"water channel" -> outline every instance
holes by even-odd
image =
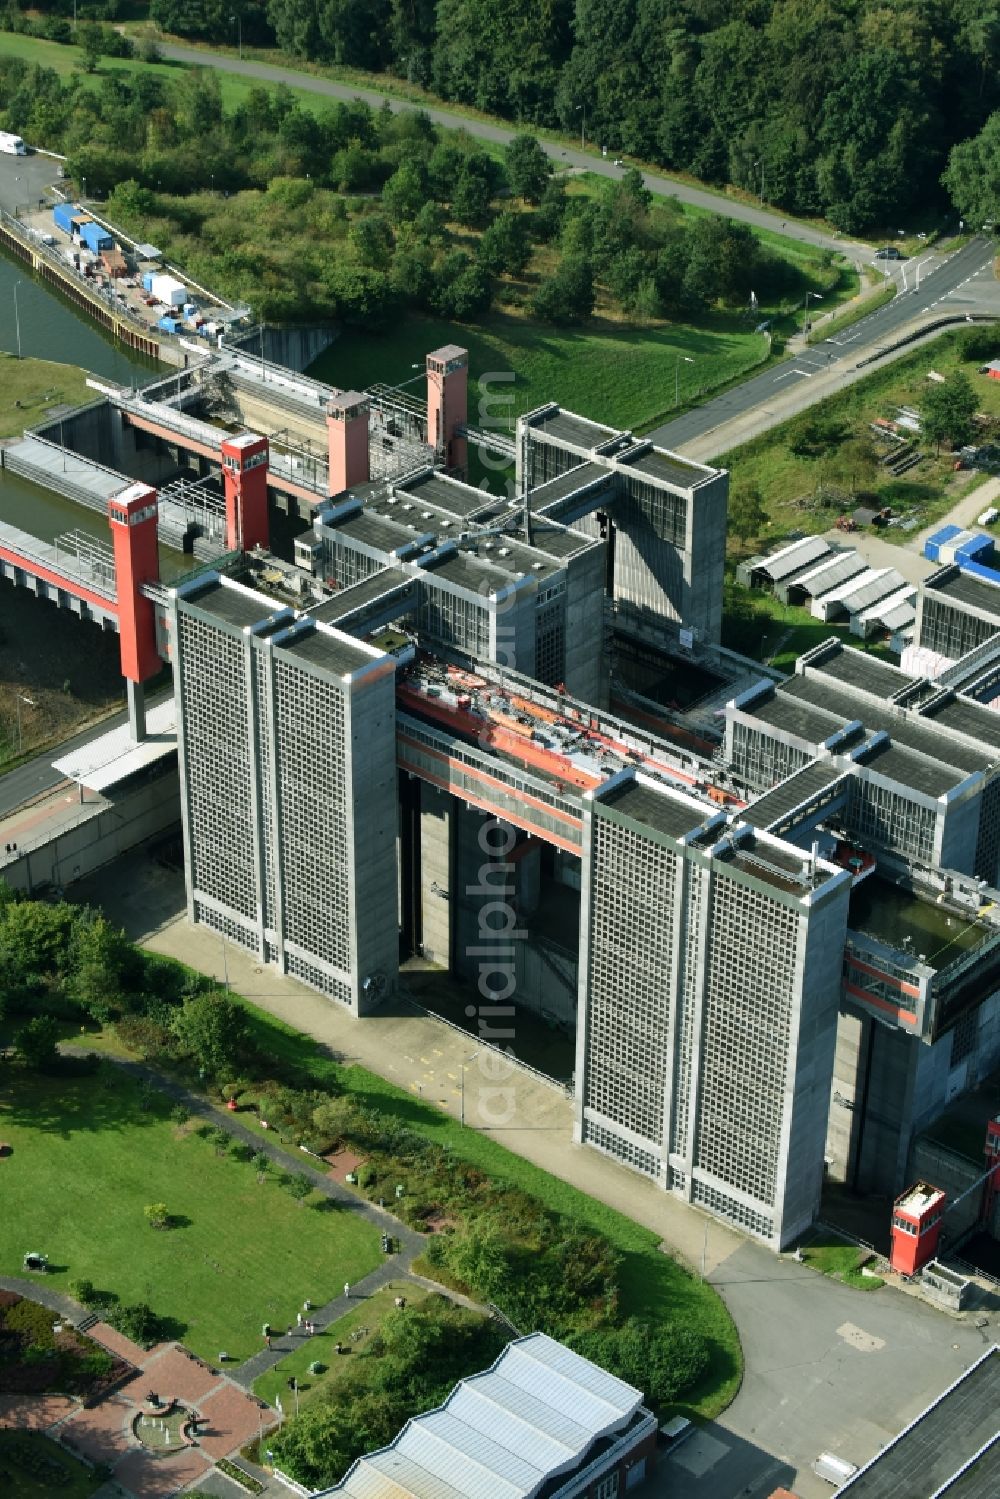
[[[96,376],[121,385],[142,384],[163,367],[128,350],[107,336],[84,313],[32,275],[28,267],[0,253],[0,350],[16,353],[17,343],[14,307],[15,284],[22,354],[80,366]],[[14,474],[0,472],[0,518],[48,542],[69,530],[79,530],[109,543],[110,539],[107,521],[97,512],[67,500]],[[191,567],[191,559],[161,546],[161,571],[166,578]]]

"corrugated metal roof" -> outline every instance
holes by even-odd
[[[804,589],[810,597],[817,597],[856,576],[867,569],[867,564],[857,551],[851,550],[843,552],[836,552],[824,558],[813,568],[795,579],[795,586]]]
[[[575,1468],[598,1438],[625,1429],[642,1403],[642,1393],[545,1335],[537,1333],[509,1344],[490,1370],[459,1383],[442,1407],[412,1419],[389,1446],[359,1460],[340,1484],[324,1493],[358,1499],[533,1499],[554,1476]]]
[[[785,547],[765,558],[755,571],[764,572],[775,582],[803,567],[828,555],[832,549],[822,536],[807,536]]]

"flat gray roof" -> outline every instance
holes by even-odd
[[[836,1492],[845,1499],[902,1499],[906,1496],[931,1495],[947,1489],[948,1499],[993,1499],[1000,1491],[1000,1441],[996,1441],[1000,1424],[1000,1349],[995,1344],[960,1379]],[[992,1446],[978,1461],[975,1455],[992,1442]],[[956,1478],[967,1463],[967,1472]]]
[[[542,552],[561,559],[566,559],[578,553],[601,545],[599,540],[560,524],[550,519],[533,516],[531,521],[533,546]],[[522,528],[518,534],[523,543],[524,535]]]
[[[328,529],[342,534],[365,545],[387,553],[414,540],[414,532],[409,526],[374,513],[367,508],[359,513],[337,519],[328,525]]]
[[[311,618],[328,623],[332,623],[359,608],[373,601],[395,588],[405,584],[412,586],[414,581],[402,573],[401,569],[389,567],[381,570],[358,583],[337,592],[334,596],[308,611]]]
[[[219,619],[242,628],[254,625],[270,616],[283,606],[270,598],[245,593],[242,589],[228,586],[220,579],[210,579],[200,588],[183,596],[180,602],[190,604]]]
[[[631,819],[657,830],[676,840],[700,826],[711,813],[711,809],[707,807],[700,811],[691,808],[667,792],[661,793],[636,781],[624,781],[596,802],[594,806],[609,806]]]
[[[898,667],[848,646],[822,661],[810,664],[811,668],[850,686],[859,688],[884,700],[916,680]]]
[[[779,688],[780,695],[802,700],[837,714],[846,721],[861,719],[869,731],[886,731],[895,744],[907,747],[929,758],[968,772],[982,769],[993,760],[991,752],[985,744],[980,751],[955,740],[949,735],[936,729],[931,719],[913,719],[885,703],[876,702],[873,698],[852,696],[846,688],[819,674],[810,676],[797,675]]]
[[[923,794],[936,798],[951,789],[956,783],[956,772],[952,767],[914,753],[904,746],[883,741],[861,759],[861,764],[877,773]]]
[[[487,491],[435,473],[417,479],[402,486],[396,486],[398,495],[405,493],[417,500],[430,502],[453,516],[467,517],[496,501],[496,497]]]
[[[1000,749],[1000,713],[963,696],[957,696],[935,707],[925,715],[929,722],[938,723]]]
[[[279,651],[308,661],[338,676],[348,675],[372,664],[373,658],[371,654],[352,642],[338,638],[320,629],[312,629],[276,647]]]
[[[546,507],[558,500],[571,495],[597,481],[612,482],[614,478],[614,472],[601,465],[588,461],[580,463],[562,474],[558,475],[533,489],[532,494],[532,503],[542,507]]]
[[[423,569],[429,577],[439,577],[473,592],[482,594],[485,600],[488,592],[497,592],[509,586],[513,580],[513,575],[498,565],[482,561],[473,554],[462,551],[448,552],[444,557],[428,559]]]
[[[641,473],[653,479],[686,489],[712,475],[714,471],[709,467],[693,463],[674,454],[655,447],[635,458],[627,456],[618,460],[623,468]]]
[[[530,429],[533,433],[568,443],[588,451],[616,434],[616,429],[593,422],[588,419],[560,410],[544,417],[536,423],[532,423]]]
[[[779,690],[771,699],[750,705],[744,710],[755,718],[815,745],[822,744],[843,725],[842,716],[830,710],[823,710],[798,700]]]
[[[994,584],[961,570],[955,577],[938,583],[933,576],[925,582],[925,588],[930,596],[941,596],[960,605],[966,605],[981,614],[1000,621],[1000,582]]]
[[[757,828],[765,829],[803,803],[810,800],[831,786],[847,773],[842,767],[822,762],[805,766],[751,804],[739,817]]]

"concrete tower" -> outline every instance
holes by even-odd
[[[465,437],[456,435],[457,429],[466,425],[468,406],[468,351],[454,345],[446,345],[427,355],[427,442],[441,455],[448,470],[465,473],[467,466],[467,443]]]
[[[258,545],[266,549],[269,543],[267,484],[268,442],[266,437],[246,432],[222,439],[221,448],[225,495],[227,546],[229,551],[250,551]]]
[[[354,390],[339,393],[327,405],[328,453],[328,492],[331,497],[343,493],[354,485],[367,482],[370,476],[369,459],[369,414],[370,404],[367,396]]]

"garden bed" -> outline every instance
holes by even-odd
[[[135,1371],[127,1361],[112,1356],[91,1340],[63,1321],[50,1309],[10,1292],[0,1292],[0,1394],[38,1394],[54,1392],[76,1395],[87,1404],[93,1404]]]

